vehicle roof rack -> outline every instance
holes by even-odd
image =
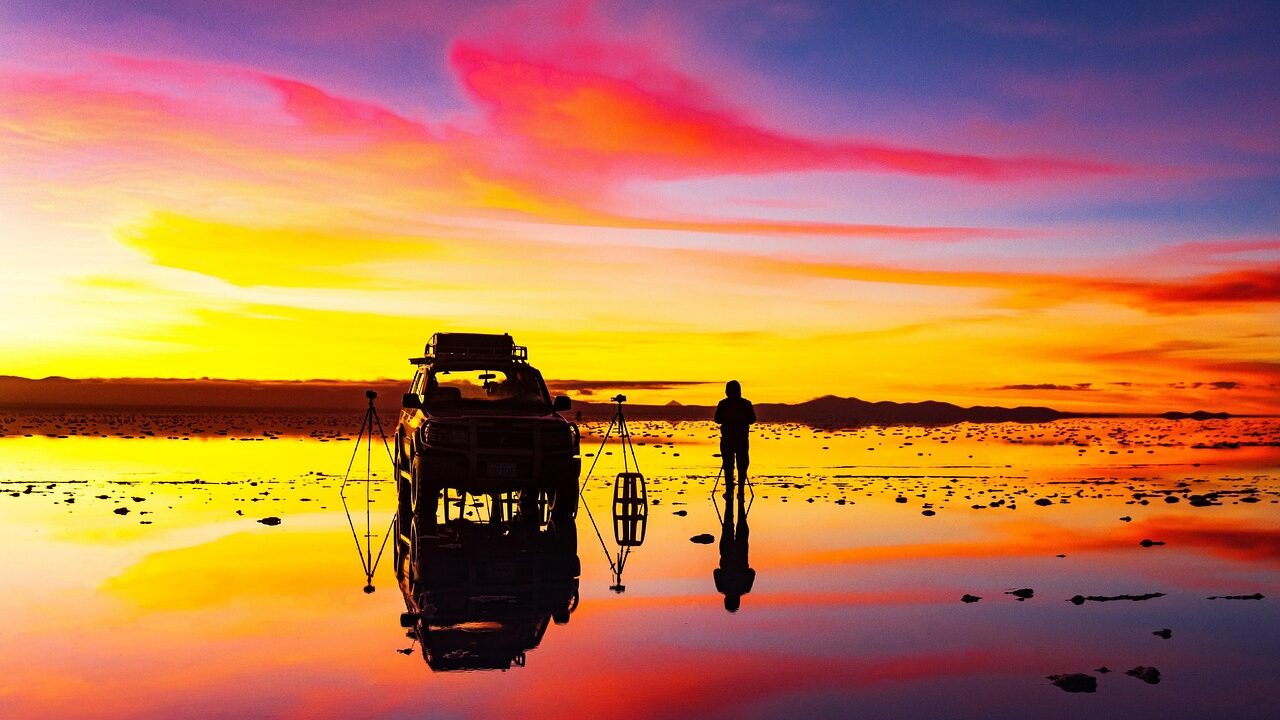
[[[409,359],[411,363],[416,365],[429,364],[442,360],[488,360],[510,362],[527,362],[528,356],[527,347],[516,345],[509,334],[453,333],[435,333],[425,347],[423,356]]]

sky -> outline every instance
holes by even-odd
[[[799,401],[824,394],[1092,410],[1280,412],[1280,56],[1274,40],[1280,9],[1276,4],[659,2],[655,3],[114,1],[0,1],[0,373],[23,376],[326,379],[408,378],[408,363],[434,331],[511,332],[548,378],[628,382],[633,401],[714,402],[719,382],[736,377],[754,401]]]

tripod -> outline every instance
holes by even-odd
[[[616,409],[586,476],[579,490],[580,500],[611,435],[616,428],[620,439],[624,470],[616,476],[614,487],[613,518],[615,542],[619,548],[616,557],[611,556],[588,504],[582,499],[582,504],[587,513],[611,568],[613,580],[610,590],[620,593],[626,590],[621,581],[623,569],[633,547],[638,547],[643,543],[647,524],[648,502],[644,476],[640,473],[634,447],[623,409],[626,396],[619,394],[609,400],[616,403]]]
[[[395,462],[374,404],[378,392],[370,390],[365,393],[368,405],[340,490],[340,495],[366,579],[364,593],[372,593],[375,589],[372,580],[391,531],[390,525],[382,537],[377,555],[373,554],[374,535],[372,531],[372,499],[371,495],[372,473],[372,452],[375,425],[394,469]],[[363,482],[365,486],[365,519],[363,536],[359,533],[347,503],[345,492],[348,482]],[[362,442],[365,446],[366,458],[366,474],[363,480],[351,478],[351,472]]]

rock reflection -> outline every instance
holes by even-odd
[[[425,661],[433,671],[505,669],[525,664],[526,652],[538,646],[551,623],[566,624],[578,604],[580,563],[577,553],[577,527],[573,517],[548,518],[543,497],[536,503],[511,503],[519,509],[508,516],[492,517],[483,522],[454,517],[438,523],[414,523],[400,529],[396,552],[397,575],[407,608],[400,621],[420,647]]]

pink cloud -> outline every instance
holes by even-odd
[[[511,44],[495,50],[473,42],[457,42],[449,59],[467,91],[486,107],[495,130],[523,141],[542,157],[550,157],[569,169],[597,174],[643,177],[680,177],[813,170],[849,170],[996,181],[1073,178],[1121,174],[1127,169],[1109,163],[1054,156],[997,157],[900,146],[871,141],[833,140],[799,136],[771,130],[718,103],[705,88],[654,60],[620,50],[626,61],[619,70],[617,56],[609,57],[606,69],[599,44],[559,48],[552,62]]]

